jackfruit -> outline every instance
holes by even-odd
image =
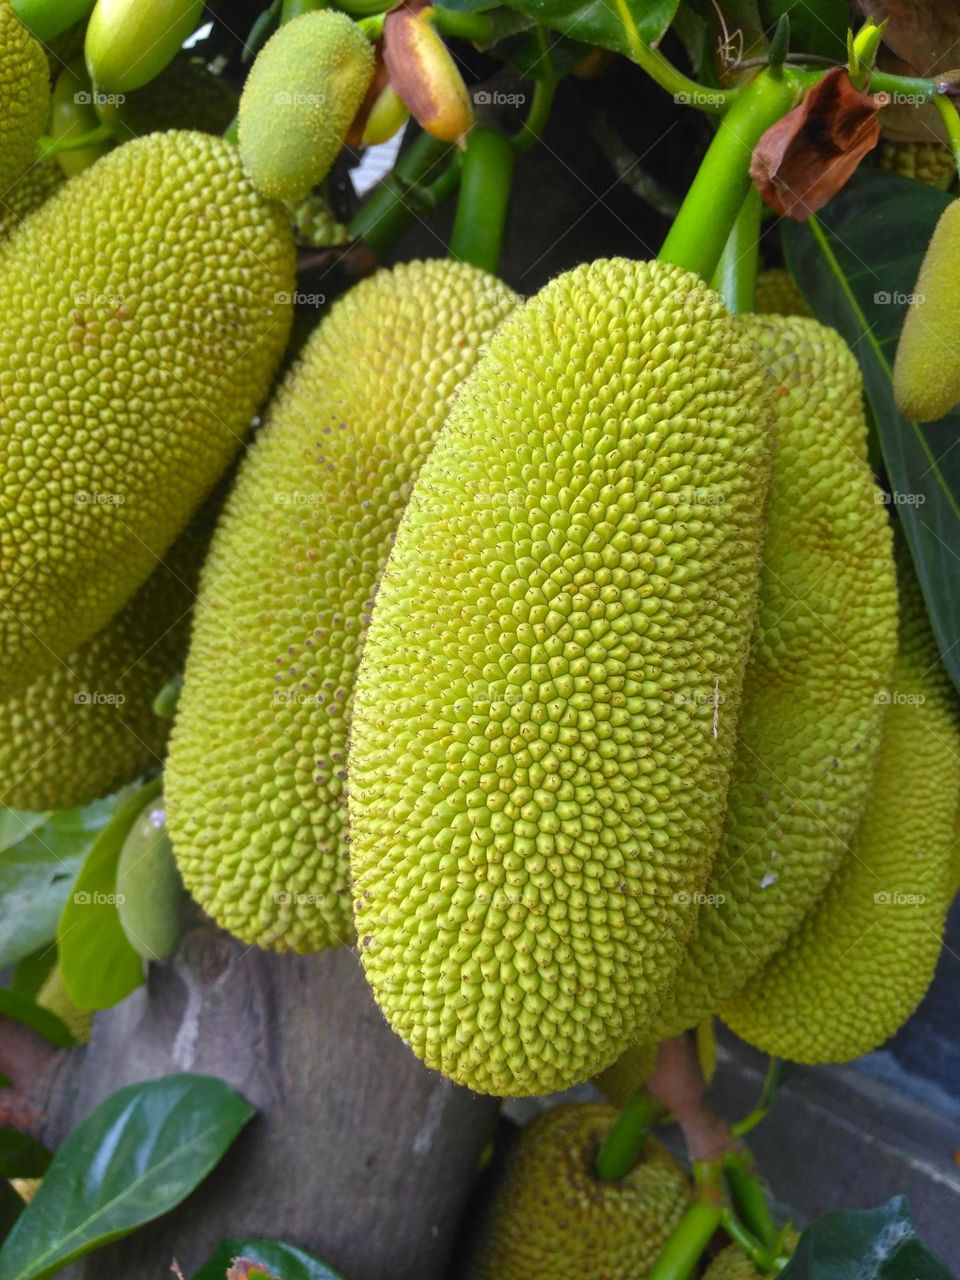
[[[85,59],[91,75],[98,88],[109,93],[126,93],[140,88],[156,78],[178,53],[184,43],[201,25],[204,0],[112,0],[97,0],[87,26],[85,42]]]
[[[352,238],[349,229],[338,221],[325,198],[318,194],[312,194],[304,200],[290,207],[290,212],[297,243],[315,247],[339,246],[350,243]]]
[[[957,356],[956,335],[960,321],[960,199],[949,204],[940,217],[924,257],[902,328],[894,362],[893,387],[897,408],[909,419],[921,422],[936,420],[948,413],[960,400],[960,360]]]
[[[952,186],[957,176],[957,169],[950,147],[939,142],[929,142],[882,139],[877,155],[881,168],[924,183],[945,191]]]
[[[790,274],[785,268],[776,267],[761,272],[757,280],[755,310],[757,314],[812,317],[812,312],[799,288]]]
[[[873,1050],[898,1030],[922,998],[931,979],[941,947],[944,918],[949,905],[958,790],[960,786],[960,735],[955,694],[942,666],[912,567],[901,574],[900,650],[888,690],[882,744],[868,804],[849,851],[816,907],[768,964],[736,998],[721,1008],[721,1016],[741,1038],[770,1054],[804,1063],[843,1063]]]
[[[104,95],[98,104],[100,118],[109,125],[121,141],[165,130],[187,129],[222,135],[236,115],[239,95],[226,78],[210,73],[201,59],[180,55],[158,77],[142,88],[125,95]]]
[[[241,96],[239,114],[239,146],[245,169],[259,191],[270,199],[300,200],[327,175],[342,146],[351,123],[363,100],[375,66],[372,46],[349,16],[328,9],[307,13],[282,26],[261,50],[248,76]]]
[[[116,884],[119,922],[129,943],[142,958],[152,962],[168,960],[175,954],[183,931],[186,897],[166,828],[164,803],[161,796],[149,802],[134,823],[124,842],[118,862]]]
[[[867,437],[858,364],[837,332],[807,318],[743,316],[744,336],[775,381],[774,461],[763,555],[758,614],[745,681],[736,757],[718,855],[698,914],[696,930],[655,1028],[658,1039],[673,1036],[701,1022],[749,980],[801,922],[843,858],[866,802],[880,740],[884,707],[876,698],[891,673],[897,646],[897,586],[889,519],[866,459]]]
[[[615,1062],[597,1077],[596,1083],[607,1099],[621,1108],[645,1083],[652,1073],[657,1060],[658,1042],[651,1040],[627,1049]]]
[[[693,1198],[687,1174],[655,1139],[648,1137],[638,1164],[619,1183],[602,1183],[593,1172],[596,1156],[619,1112],[604,1104],[582,1103],[553,1107],[525,1126],[472,1235],[470,1255],[461,1273],[463,1280],[576,1280],[591,1275],[609,1280],[643,1280]]]
[[[352,937],[345,835],[345,773],[352,686],[374,589],[413,481],[441,426],[451,398],[516,297],[495,279],[467,265],[438,261],[401,266],[362,282],[336,304],[315,333],[279,393],[231,491],[205,570],[166,774],[168,820],[177,859],[188,889],[208,914],[241,939],[275,950],[316,951]]]
[[[289,334],[294,276],[293,240],[282,212],[261,202],[243,174],[235,147],[210,135],[170,132],[130,142],[75,178],[23,224],[0,258],[0,368],[0,484],[3,490],[0,523],[0,695],[15,693],[102,628],[146,579],[239,448],[251,417],[267,391]]]
[[[10,189],[0,196],[0,242],[6,239],[22,221],[43,204],[64,183],[64,175],[55,161],[44,161],[33,164]]]
[[[166,682],[183,669],[200,566],[209,536],[211,518],[203,512],[172,548],[137,593],[105,628],[22,690],[0,703],[0,804],[35,811],[72,808],[108,794],[161,763],[171,723],[154,715],[153,701]]]
[[[748,1255],[736,1244],[730,1244],[714,1257],[703,1274],[703,1280],[764,1280],[765,1273],[761,1272]],[[799,1240],[799,1232],[791,1230],[785,1234],[784,1251],[788,1255],[793,1253]]]
[[[38,992],[36,998],[36,1004],[55,1014],[67,1027],[78,1044],[85,1044],[89,1042],[94,1015],[93,1011],[81,1010],[73,1002],[67,991],[59,966],[55,966]]]
[[[478,1091],[517,1096],[563,1088],[600,1072],[648,1028],[678,966],[695,918],[685,902],[703,888],[719,836],[735,740],[740,688],[754,616],[769,455],[769,406],[764,374],[717,295],[692,274],[667,265],[612,259],[562,274],[505,322],[461,393],[410,500],[383,578],[358,678],[349,766],[351,853],[357,928],[366,975],[389,1022],[427,1064]]]
[[[35,149],[46,124],[50,101],[47,61],[42,47],[22,24],[8,0],[0,0],[0,196],[4,195],[32,163]]]

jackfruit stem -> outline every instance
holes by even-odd
[[[378,257],[388,250],[419,214],[433,211],[439,202],[456,187],[457,170],[443,164],[451,158],[452,146],[422,132],[401,156],[391,173],[378,185],[347,226],[351,236],[362,241]]]
[[[75,137],[55,139],[49,136],[42,137],[37,144],[36,157],[38,162],[46,160],[61,152],[71,152],[114,141],[115,134],[107,124],[101,123],[91,130]]]
[[[783,1075],[784,1065],[781,1059],[770,1056],[762,1090],[756,1106],[742,1119],[732,1125],[732,1132],[739,1137],[743,1137],[759,1125],[768,1113],[776,1097]]]
[[[713,276],[751,184],[749,169],[754,149],[763,134],[793,107],[798,96],[798,86],[793,69],[785,69],[781,76],[764,70],[742,88],[721,123],[658,255],[659,260],[694,272],[707,281]]]
[[[450,243],[450,257],[491,273],[497,274],[510,198],[514,166],[514,152],[510,139],[496,129],[475,126],[469,134],[462,161],[460,191]]]
[[[327,0],[283,0],[279,22],[281,26],[305,14],[330,7]]]
[[[724,248],[712,285],[721,294],[728,309],[733,315],[753,311],[755,304],[759,249],[759,237],[762,207],[762,201],[756,188],[751,185]]]
[[[722,1205],[705,1198],[697,1198],[686,1211],[666,1243],[648,1275],[648,1280],[687,1280],[695,1271],[703,1253],[717,1229],[722,1224],[723,1210]]]
[[[434,6],[423,11],[440,33],[445,36],[464,39],[481,46],[489,44],[494,36],[493,22],[488,14],[480,12],[461,12],[440,6]]]
[[[515,151],[521,153],[531,148],[541,137],[549,117],[559,79],[553,73],[537,78],[534,85],[530,109],[524,122],[521,127],[511,140]]]
[[[752,1156],[745,1152],[731,1152],[723,1157],[725,1174],[733,1206],[740,1220],[765,1249],[776,1252],[780,1249],[780,1233],[773,1218],[763,1185],[755,1171]]]
[[[940,115],[946,129],[954,160],[959,173],[960,171],[960,115],[952,98],[945,94],[939,92],[933,99],[934,104]]]
[[[722,1227],[730,1238],[750,1259],[756,1269],[762,1273],[769,1273],[780,1269],[776,1264],[776,1256],[762,1246],[744,1226],[728,1206],[722,1212]]]
[[[664,1113],[662,1105],[641,1087],[626,1103],[617,1117],[598,1153],[595,1166],[596,1176],[603,1182],[618,1182],[627,1176],[639,1161],[651,1127]]]
[[[719,114],[730,108],[742,92],[741,88],[724,90],[714,87],[703,85],[686,76],[658,51],[642,40],[634,28],[628,32],[629,55],[658,85],[673,96],[677,102],[713,114]]]

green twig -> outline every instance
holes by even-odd
[[[721,1205],[704,1198],[697,1198],[686,1211],[666,1243],[648,1275],[648,1280],[688,1280],[696,1268],[703,1253],[722,1221],[723,1209]]]
[[[682,73],[657,50],[644,43],[635,32],[630,42],[630,56],[659,86],[672,95],[677,103],[691,106],[710,113],[720,113],[730,107],[742,91],[738,88],[725,90],[701,84]]]
[[[485,127],[474,127],[468,136],[461,167],[460,192],[450,243],[450,256],[495,274],[498,268],[511,192],[514,164],[514,151],[509,138],[496,129]]]
[[[558,82],[557,77],[551,74],[538,79],[534,84],[530,109],[522,126],[511,140],[515,151],[519,153],[530,149],[542,136],[552,107]]]
[[[637,1164],[646,1142],[651,1125],[663,1115],[663,1108],[659,1102],[641,1088],[625,1104],[610,1130],[597,1156],[595,1169],[597,1176],[602,1181],[614,1182],[621,1181]]]
[[[279,21],[281,26],[305,14],[327,8],[327,0],[283,0]]]
[[[449,37],[465,39],[479,45],[489,44],[493,38],[494,28],[492,17],[483,12],[463,12],[438,6],[423,11],[423,16],[428,17],[440,33]]]
[[[71,152],[115,141],[115,135],[107,124],[101,123],[91,130],[79,135],[57,139],[47,136],[42,137],[37,144],[37,160],[44,160],[63,152]]]
[[[338,7],[354,17],[364,18],[373,15],[381,14],[391,7],[394,0],[337,0]]]
[[[953,100],[944,94],[936,94],[933,99],[934,104],[940,115],[946,129],[949,141],[958,170],[960,173],[960,116]]]
[[[758,191],[751,184],[724,248],[712,285],[721,295],[732,314],[740,314],[753,311],[755,301],[759,254],[759,238],[762,202]]]
[[[781,1059],[771,1055],[760,1096],[754,1109],[745,1117],[731,1126],[733,1133],[739,1137],[744,1136],[758,1126],[767,1115],[774,1102],[783,1077],[784,1065]]]
[[[438,200],[435,190],[446,176],[452,151],[450,145],[422,132],[401,156],[393,170],[375,189],[350,222],[349,230],[353,238],[362,240],[379,257],[389,249],[417,217],[433,212],[437,206]],[[456,185],[455,179],[452,186],[442,187],[441,195],[448,194]]]
[[[724,1156],[724,1170],[732,1204],[738,1218],[766,1250],[777,1252],[780,1244],[780,1234],[772,1215],[764,1186],[755,1170],[752,1159],[747,1152],[730,1152]]]

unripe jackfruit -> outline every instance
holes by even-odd
[[[4,194],[28,168],[33,160],[35,147],[45,127],[50,101],[47,61],[42,47],[21,22],[8,0],[0,0],[0,197]]]
[[[238,449],[254,411],[265,395],[289,334],[294,273],[293,241],[282,211],[262,203],[243,174],[235,147],[209,135],[170,132],[148,136],[116,150],[72,181],[24,223],[0,258],[0,369],[0,692],[16,692],[101,629],[147,578]]]
[[[619,1112],[604,1104],[582,1103],[557,1106],[541,1114],[522,1130],[474,1233],[471,1255],[462,1271],[462,1280],[576,1280],[602,1276],[606,1280],[643,1280],[691,1201],[692,1193],[688,1177],[657,1140],[648,1137],[639,1162],[623,1180],[613,1183],[599,1181],[594,1172],[596,1156]]]
[[[877,155],[881,168],[924,183],[945,191],[952,186],[957,176],[957,170],[951,148],[941,142],[930,142],[882,139]]]
[[[345,773],[352,686],[374,591],[413,481],[444,420],[451,398],[516,297],[494,278],[466,265],[442,261],[405,265],[362,282],[337,303],[315,333],[271,408],[265,425],[242,466],[207,561],[166,775],[168,818],[176,855],[188,888],[207,913],[242,940],[278,950],[314,951],[349,940],[352,930],[345,837]]]
[[[811,310],[799,288],[786,268],[778,267],[762,271],[757,280],[755,310],[757,314],[812,317]]]
[[[126,93],[148,84],[172,61],[190,35],[200,26],[204,4],[203,0],[103,0],[97,0],[86,30],[85,53],[87,65],[98,88],[111,93]]]
[[[54,160],[34,163],[11,188],[0,196],[0,242],[6,239],[22,221],[42,205],[63,183],[65,179],[62,170]]]
[[[749,980],[801,922],[843,858],[866,803],[880,740],[884,708],[878,699],[893,666],[897,645],[897,586],[889,519],[866,459],[867,437],[858,364],[838,333],[809,318],[743,316],[744,335],[776,383],[774,460],[763,554],[758,615],[745,682],[737,751],[721,842],[695,932],[656,1027],[657,1038],[671,1037],[701,1022]]]
[[[960,199],[949,204],[940,217],[923,260],[913,295],[903,323],[894,363],[893,386],[897,406],[906,417],[921,422],[937,420],[950,411],[960,400],[960,357],[957,352],[957,333],[960,328]]]
[[[617,259],[594,263],[561,275],[505,322],[461,393],[410,500],[382,581],[359,675],[349,762],[352,865],[357,927],[364,969],[388,1021],[427,1064],[478,1091],[508,1095],[544,1093],[594,1076],[647,1029],[676,970],[695,918],[686,901],[703,889],[719,835],[735,740],[740,688],[755,611],[764,501],[769,471],[768,400],[763,372],[716,294],[693,275],[670,266]]]
[[[271,199],[298,200],[326,176],[338,154],[355,115],[363,101],[374,70],[373,47],[349,16],[329,9],[307,13],[282,26],[261,50],[248,76],[241,97],[239,115],[239,144],[244,166],[258,190]]]
[[[846,1062],[873,1050],[898,1030],[924,995],[937,963],[952,883],[952,854],[960,776],[960,735],[955,694],[941,664],[912,566],[901,575],[900,649],[890,686],[880,753],[867,806],[848,853],[812,913],[753,981],[732,1001],[721,1008],[721,1016],[741,1038],[768,1053],[804,1064]]]

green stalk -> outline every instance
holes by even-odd
[[[445,36],[465,39],[480,45],[488,44],[493,36],[493,22],[488,14],[481,12],[463,12],[439,6],[424,11],[424,16],[429,17],[438,31]]]
[[[47,136],[41,138],[37,145],[37,160],[45,160],[59,153],[76,151],[114,141],[116,136],[107,124],[101,123],[91,130],[74,137],[57,139]]]
[[[382,13],[391,7],[392,0],[338,0],[338,6],[353,17],[365,17]]]
[[[595,1170],[600,1181],[617,1182],[626,1177],[637,1164],[644,1147],[651,1126],[663,1113],[663,1107],[642,1087],[627,1101],[610,1130],[597,1156]]]
[[[937,94],[933,100],[947,131],[948,138],[959,173],[960,171],[960,115],[957,111],[954,101],[943,94]]]
[[[780,1233],[774,1221],[763,1185],[753,1169],[751,1159],[732,1152],[724,1159],[725,1173],[734,1209],[739,1219],[766,1250],[777,1250],[780,1243]]]
[[[317,11],[328,7],[327,0],[283,0],[280,18],[281,26],[307,13]]]
[[[378,257],[390,248],[410,225],[416,216],[433,210],[428,182],[441,178],[441,167],[450,157],[452,147],[424,132],[417,137],[400,158],[393,170],[375,189],[351,220],[349,230],[353,238],[362,240]]]
[[[629,36],[630,56],[659,86],[672,95],[679,104],[691,106],[710,113],[720,113],[728,109],[743,91],[739,88],[725,90],[701,84],[683,74],[658,51],[642,41],[632,22],[624,24]]]
[[[722,1221],[723,1213],[721,1206],[700,1197],[690,1206],[667,1241],[648,1275],[648,1280],[688,1280],[695,1270],[704,1251]]]
[[[514,163],[514,152],[509,138],[497,130],[486,127],[476,127],[469,133],[463,157],[460,194],[450,242],[450,256],[492,273],[497,273],[511,191]]]
[[[541,137],[544,130],[554,101],[558,80],[553,74],[538,79],[534,84],[531,106],[524,123],[512,139],[514,150],[519,153],[529,150]]]
[[[783,1075],[783,1061],[771,1055],[760,1096],[755,1108],[742,1119],[731,1126],[732,1132],[738,1137],[742,1137],[758,1126],[767,1115],[775,1100]]]
[[[728,238],[712,282],[714,288],[721,294],[729,311],[734,314],[748,313],[754,309],[759,255],[759,241],[762,201],[756,189],[751,185]]]
[[[685,268],[708,280],[713,276],[750,185],[749,169],[753,151],[765,131],[791,109],[797,97],[797,86],[790,73],[780,76],[764,70],[741,90],[720,125],[658,256],[660,260]]]

